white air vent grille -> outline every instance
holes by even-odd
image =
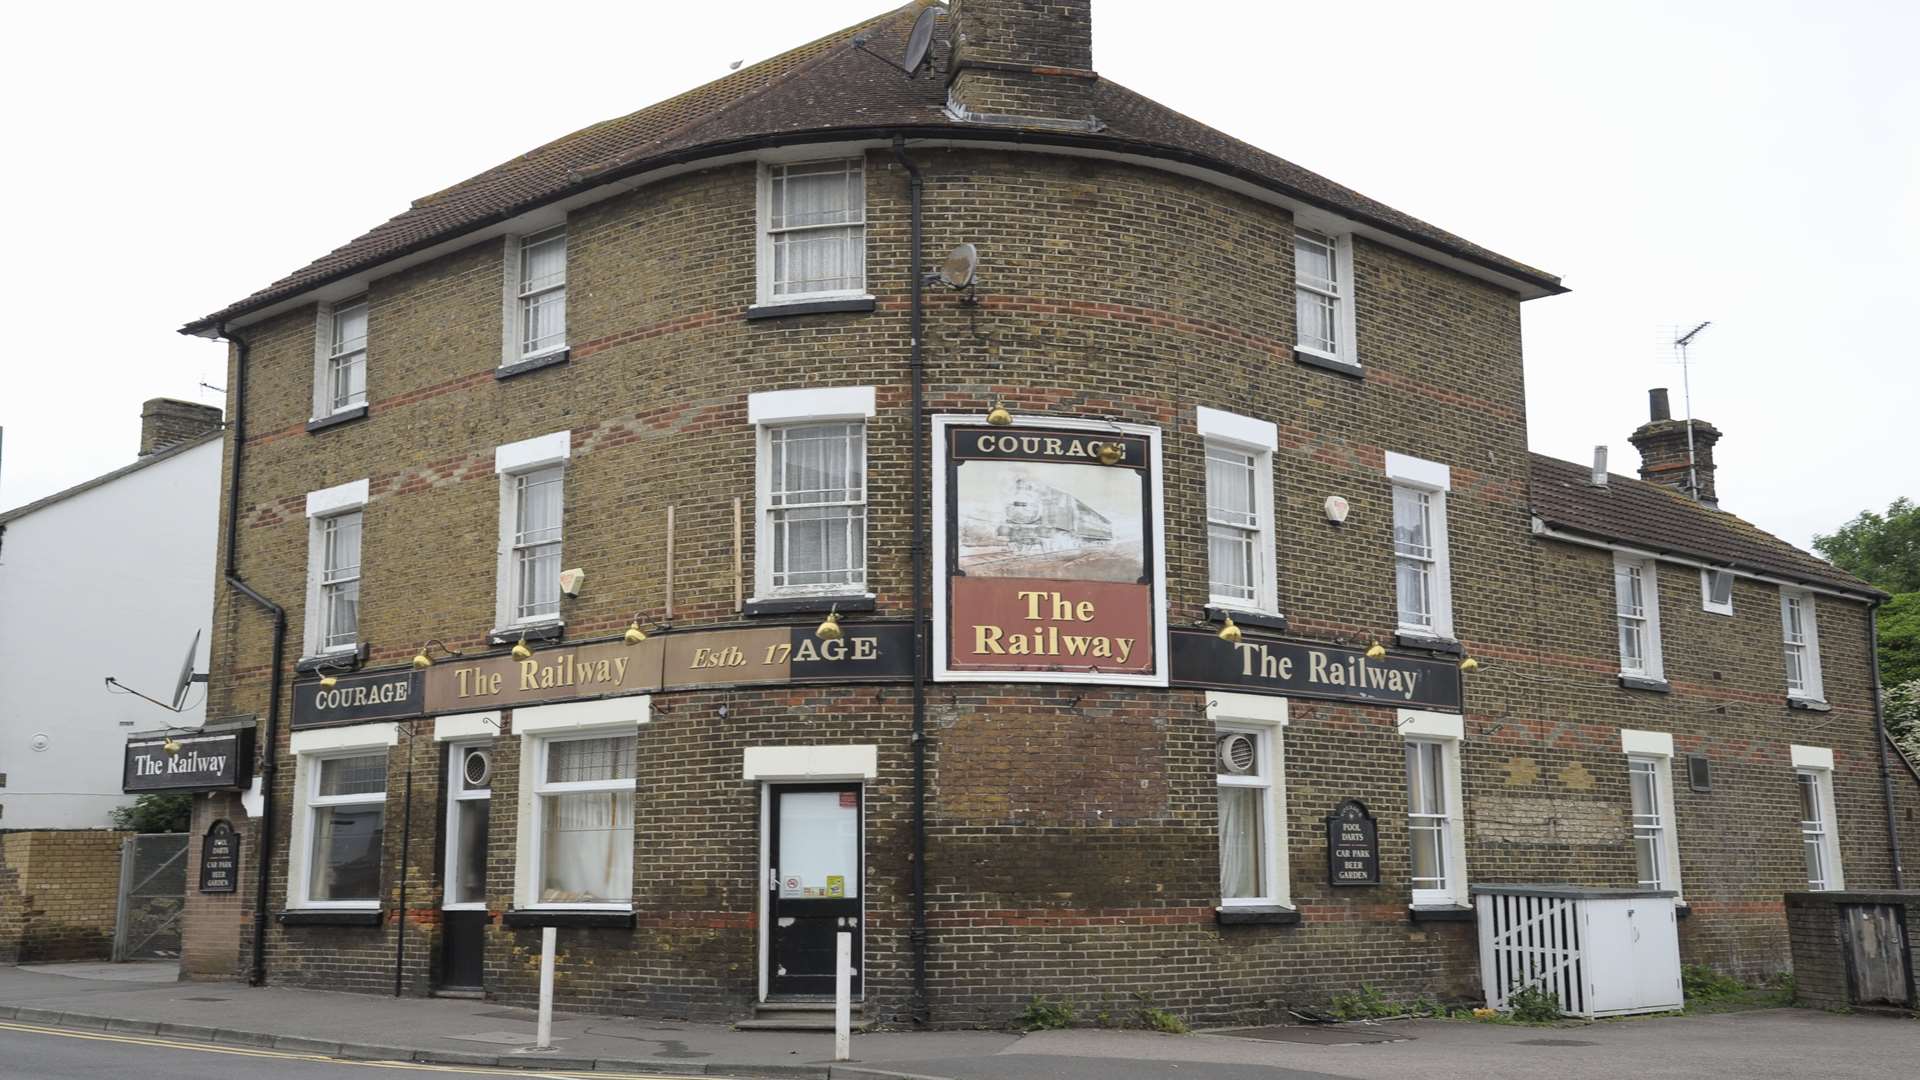
[[[489,752],[484,749],[471,749],[466,752],[463,762],[463,776],[467,789],[481,789],[487,786],[491,773],[491,761]]]
[[[1221,772],[1236,775],[1247,775],[1255,772],[1257,761],[1257,749],[1254,735],[1235,732],[1220,736],[1217,742],[1217,755]]]

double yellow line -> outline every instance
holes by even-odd
[[[74,1039],[164,1048],[256,1058],[305,1061],[374,1068],[476,1075],[493,1074],[522,1077],[535,1076],[550,1080],[685,1080],[684,1076],[635,1073],[592,1072],[590,1078],[563,1072],[529,1072],[524,1069],[500,1069],[482,1066],[464,1066],[402,1061],[374,1061],[334,1058],[319,1054],[216,1045],[139,1035],[76,1030],[0,1021],[0,1031],[12,1031]]]

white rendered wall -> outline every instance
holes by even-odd
[[[129,695],[110,693],[103,683],[106,675],[168,701],[189,641],[201,631],[195,671],[206,672],[213,599],[222,445],[216,439],[6,523],[0,538],[0,769],[7,777],[0,794],[0,829],[107,827],[110,809],[132,801],[120,792],[124,742],[129,733],[204,722],[204,683],[190,688],[187,711],[177,715]],[[47,750],[32,750],[35,733],[48,735]]]

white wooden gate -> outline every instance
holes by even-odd
[[[1582,941],[1583,920],[1576,901],[1568,897],[1506,892],[1484,892],[1477,896],[1481,968],[1488,1008],[1506,1009],[1513,994],[1529,985],[1543,988],[1557,996],[1562,1014],[1589,1015]]]

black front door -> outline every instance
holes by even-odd
[[[863,873],[861,785],[839,784],[776,785],[769,789],[768,944],[768,986],[770,995],[833,995],[836,934],[845,930],[852,935],[852,994],[861,994],[861,929]]]

